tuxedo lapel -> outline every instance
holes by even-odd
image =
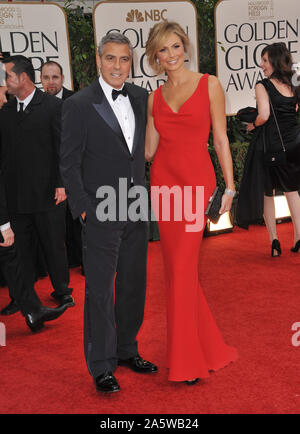
[[[116,117],[98,81],[97,81],[92,84],[96,93],[98,102],[94,102],[93,105],[98,114],[114,132],[118,136],[122,143],[127,149],[129,153],[126,141],[123,134],[122,130]]]

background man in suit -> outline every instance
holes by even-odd
[[[9,218],[7,213],[5,191],[2,176],[0,173],[0,238],[2,238],[2,242],[0,242],[0,263],[14,299],[21,311],[29,328],[34,332],[40,331],[44,327],[44,322],[53,320],[62,315],[68,306],[63,305],[53,309],[42,305],[37,295],[32,287],[23,284],[22,271],[22,265],[19,254],[14,239],[14,233],[10,226]]]
[[[146,268],[148,224],[143,221],[98,221],[96,214],[97,201],[96,192],[99,186],[113,186],[118,202],[119,190],[119,178],[126,178],[129,190],[131,184],[145,186],[144,142],[147,106],[147,91],[132,84],[124,83],[129,74],[132,60],[132,48],[129,40],[120,33],[110,33],[103,38],[99,46],[101,76],[89,86],[65,101],[63,107],[62,126],[61,171],[65,183],[71,210],[74,218],[81,216],[83,224],[83,256],[86,278],[85,320],[84,327],[85,353],[88,369],[94,379],[97,391],[116,392],[121,388],[113,374],[118,364],[126,366],[136,372],[145,373],[157,372],[157,367],[141,358],[138,353],[136,337],[143,320],[146,283]],[[115,304],[114,301],[114,286],[115,273]]]
[[[13,229],[15,233],[24,269],[24,277],[25,285],[33,288],[36,276],[35,263],[32,253],[32,233],[36,232],[43,249],[49,274],[54,290],[51,295],[61,304],[74,305],[74,301],[71,295],[72,289],[68,287],[69,277],[65,243],[65,190],[60,176],[59,163],[61,101],[41,91],[34,86],[34,70],[31,62],[26,57],[18,55],[3,59],[6,70],[6,84],[9,94],[17,96],[5,104],[0,111],[0,127],[1,165],[5,188],[8,211]]]
[[[47,61],[42,65],[41,70],[41,82],[45,92],[49,94],[57,97],[64,100],[70,96],[74,94],[74,92],[65,88],[63,85],[64,81],[63,69],[59,63],[54,61]]]
[[[64,81],[63,69],[59,63],[54,61],[49,61],[44,63],[41,69],[41,82],[46,93],[53,95],[63,100],[64,100],[74,94],[74,92],[65,88],[63,85]],[[66,215],[66,243],[69,267],[76,267],[82,265],[82,253],[81,230],[81,225],[78,218],[74,220],[72,217],[68,204],[67,206]]]

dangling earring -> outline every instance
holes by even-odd
[[[159,64],[160,64],[160,61],[157,57],[156,59],[156,63]]]

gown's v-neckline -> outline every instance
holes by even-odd
[[[175,114],[179,114],[183,106],[194,96],[197,91],[199,86],[202,79],[206,74],[203,74],[200,78],[195,89],[191,95],[186,99],[180,107],[178,111],[174,111],[171,106],[167,103],[164,97],[162,92],[162,88],[160,88],[160,90],[161,96],[164,102],[171,112]]]

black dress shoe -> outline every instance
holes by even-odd
[[[14,300],[10,300],[12,301],[5,307],[1,310],[0,314],[3,315],[11,315],[19,311],[19,308]]]
[[[94,379],[95,384],[96,388],[97,391],[105,393],[112,393],[117,392],[121,389],[116,379],[112,373],[112,372],[108,371],[103,374],[100,375]]]
[[[67,305],[63,305],[56,308],[52,308],[44,306],[41,306],[39,310],[38,311],[26,314],[25,317],[26,323],[30,329],[34,332],[37,332],[43,328],[44,324],[44,322],[51,321],[56,319],[64,313],[68,306]]]
[[[150,362],[142,359],[138,354],[137,356],[130,358],[123,360],[125,359],[119,359],[117,363],[121,366],[125,366],[138,373],[156,373],[158,370],[157,366],[156,366]]]
[[[73,297],[70,295],[64,294],[66,295],[61,295],[57,294],[55,291],[51,293],[51,295],[55,300],[59,302],[60,306],[64,305],[68,305],[66,306],[69,307],[75,306],[75,302]]]

